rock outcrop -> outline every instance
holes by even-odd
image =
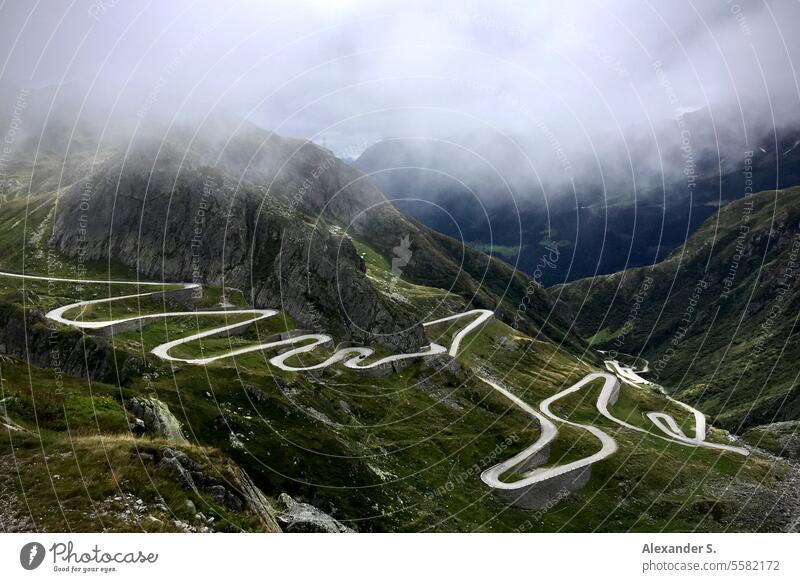
[[[245,471],[241,468],[233,464],[229,464],[229,470],[234,476],[249,507],[259,518],[266,531],[272,533],[280,533],[281,530],[276,520],[276,513],[270,502]]]
[[[783,421],[755,427],[743,435],[746,440],[777,455],[796,460],[800,460],[800,421],[795,420],[793,421]]]
[[[277,515],[277,519],[286,533],[351,533],[355,531],[345,526],[329,515],[311,505],[295,501],[292,497],[283,492],[280,496],[280,501],[284,504],[285,510]]]
[[[13,404],[15,397],[8,397],[0,399],[0,429],[4,429],[10,432],[27,433],[28,431],[11,419],[8,414],[7,410],[7,406]]]
[[[156,399],[150,399],[138,397],[132,397],[125,402],[125,408],[144,424],[144,432],[170,440],[176,443],[188,443],[183,433],[181,424],[166,404]]]
[[[48,327],[43,314],[36,310],[26,309],[0,300],[0,354],[6,354],[40,367],[58,369],[64,374],[76,377],[87,377],[93,380],[116,383],[126,377],[132,368],[140,364],[122,352],[116,351],[107,339],[85,335],[79,331]]]
[[[348,217],[369,198],[353,194],[340,200],[325,187],[333,166],[304,190],[308,160],[302,164],[288,163],[269,184],[269,193],[247,183],[234,187],[239,180],[218,170],[204,167],[199,159],[164,150],[156,160],[147,149],[124,162],[112,161],[69,189],[61,198],[51,241],[61,254],[87,261],[114,259],[136,270],[144,276],[158,280],[199,282],[243,288],[255,307],[282,309],[304,327],[327,330],[362,343],[377,343],[398,351],[416,351],[426,342],[420,325],[385,302],[366,277],[365,265],[350,239],[310,212],[322,205],[320,216]],[[324,163],[323,150],[312,146],[309,155]],[[269,174],[264,161],[258,177],[266,181]],[[326,196],[331,199],[332,208],[325,207]]]
[[[213,476],[207,468],[184,452],[166,446],[161,452],[161,458],[157,464],[158,468],[173,474],[184,487],[200,494],[204,494],[223,507],[235,511],[251,510],[258,517],[265,532],[276,533],[281,531],[275,519],[275,512],[269,501],[243,469],[229,462],[225,482]]]

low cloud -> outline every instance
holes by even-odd
[[[600,169],[607,180],[627,182],[638,173],[641,182],[657,182],[661,171],[682,171],[680,116],[694,112],[694,148],[731,148],[733,156],[746,143],[756,146],[797,121],[799,91],[793,63],[800,47],[794,28],[800,17],[800,4],[792,2],[729,1],[652,3],[633,1],[559,3],[545,2],[377,2],[364,0],[268,2],[245,1],[144,3],[108,0],[86,0],[55,6],[12,0],[0,7],[0,80],[8,86],[51,89],[52,95],[74,95],[72,115],[123,126],[136,124],[138,117],[165,121],[223,111],[247,118],[283,134],[309,138],[347,156],[381,139],[410,136],[460,140],[479,150],[500,139],[518,147],[532,166],[523,171],[545,182],[562,183],[569,174],[595,179]]]

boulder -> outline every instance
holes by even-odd
[[[185,488],[190,489],[197,490],[194,480],[190,472],[185,468],[181,464],[175,457],[163,457],[159,463],[158,467],[174,474]]]
[[[332,517],[311,505],[295,501],[289,494],[283,493],[279,496],[286,509],[277,516],[278,522],[282,525],[284,532],[295,533],[351,533],[355,530],[348,528]]]
[[[144,431],[183,445],[188,442],[182,431],[181,424],[166,404],[156,399],[150,399],[139,397],[134,397],[125,401],[125,407],[139,420],[144,424]]]

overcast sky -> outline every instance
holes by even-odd
[[[538,132],[565,143],[671,119],[677,111],[692,111],[713,104],[768,122],[775,116],[779,124],[799,110],[795,62],[799,48],[800,3],[796,1],[714,1],[460,2],[327,0],[278,2],[260,1],[7,0],[0,3],[0,79],[25,87],[70,83],[85,90],[124,92],[142,108],[201,109],[225,108],[284,134],[312,138],[343,154],[356,153],[378,139],[402,135],[443,135],[468,132]]]

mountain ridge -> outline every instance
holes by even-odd
[[[655,378],[675,394],[700,405],[727,428],[740,431],[754,425],[794,419],[800,414],[800,403],[794,364],[798,355],[794,340],[800,285],[795,271],[800,250],[800,189],[761,192],[727,205],[662,262],[609,275],[583,279],[552,288],[559,306],[584,335],[592,338],[598,348],[628,353],[647,359]]]

